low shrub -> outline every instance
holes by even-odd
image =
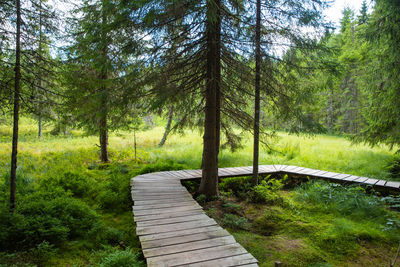
[[[243,209],[243,207],[241,205],[233,203],[228,203],[230,202],[223,204],[222,206],[227,213],[239,214]]]
[[[88,180],[88,177],[84,177],[83,175],[69,171],[67,171],[57,177],[49,177],[42,180],[40,184],[41,188],[47,190],[51,190],[56,187],[60,187],[67,191],[71,192],[73,196],[80,197],[88,196],[87,195],[90,190],[90,184]]]
[[[102,209],[109,211],[118,212],[130,209],[132,202],[130,194],[130,178],[132,178],[129,174],[124,171],[125,174],[111,171],[106,180],[102,184],[99,190],[100,190],[96,198],[97,202]]]
[[[84,237],[97,232],[101,226],[98,215],[88,206],[83,202],[69,196],[64,192],[59,190],[51,193],[42,192],[21,196],[21,200],[14,213],[10,214],[6,205],[0,206],[0,250],[11,251],[22,249],[32,248],[45,241],[51,244],[58,245],[67,240]]]
[[[100,263],[99,266],[102,267],[140,267],[144,265],[138,259],[138,255],[128,248],[129,249],[123,250],[110,250],[109,254],[107,254],[102,258]]]
[[[232,214],[224,214],[224,216],[221,221],[226,226],[233,229],[247,229],[248,223],[247,224],[247,219],[244,217],[239,216]]]
[[[247,192],[251,190],[252,186],[251,181],[251,177],[234,177],[232,178],[227,178],[223,179],[221,183],[219,185],[219,190],[231,193],[240,199],[246,199],[247,195]]]
[[[280,194],[280,190],[282,189],[283,185],[282,181],[277,179],[271,179],[267,180],[263,180],[260,184],[255,186],[249,191],[248,195],[248,199],[250,202],[257,203],[279,204],[284,202],[283,198]]]

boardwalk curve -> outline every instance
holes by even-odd
[[[208,266],[212,267],[225,266],[258,266],[257,260],[242,247],[227,231],[222,228],[211,218],[206,215],[202,208],[192,197],[185,187],[181,184],[181,180],[201,179],[201,170],[181,170],[179,171],[165,171],[140,175],[131,179],[131,193],[134,204],[133,208],[134,220],[136,224],[136,232],[141,243],[144,256],[148,266]],[[388,181],[312,169],[294,166],[282,165],[259,165],[259,174],[272,174],[277,173],[325,179],[335,182],[356,183],[375,187],[400,193],[400,182]],[[252,166],[244,167],[219,168],[218,175],[222,178],[240,176],[247,176],[252,174]]]

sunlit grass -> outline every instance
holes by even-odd
[[[308,136],[290,135],[286,133],[279,132],[276,138],[269,140],[272,150],[262,145],[260,153],[260,164],[286,164],[363,176],[389,179],[389,173],[388,166],[395,156],[393,151],[384,146],[372,147],[362,144],[353,144],[343,137],[322,135]],[[23,117],[20,129],[19,162],[22,168],[31,168],[29,161],[34,160],[35,165],[45,165],[51,162],[51,157],[61,154],[74,165],[80,161],[87,163],[97,160],[99,150],[98,145],[98,136],[85,136],[82,131],[75,131],[69,136],[53,136],[49,134],[50,126],[44,128],[44,137],[40,141],[36,136],[36,122]],[[186,131],[184,135],[174,134],[169,136],[165,145],[161,149],[157,146],[164,131],[163,127],[157,127],[137,133],[137,149],[143,153],[139,155],[139,159],[149,162],[172,160],[184,164],[189,168],[199,168],[201,164],[202,146],[202,135],[197,131]],[[250,135],[246,135],[244,139],[243,148],[233,152],[226,150],[220,151],[219,162],[220,167],[252,165],[252,140]],[[120,131],[110,134],[109,147],[112,160],[120,160],[134,154],[134,140],[132,132]],[[9,168],[11,148],[11,127],[2,124],[0,128],[0,162],[4,163],[0,170],[5,171]]]

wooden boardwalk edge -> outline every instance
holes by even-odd
[[[167,171],[144,174],[131,178],[131,195],[134,202],[133,211],[137,235],[141,243],[144,255],[148,266],[207,266],[211,267],[226,266],[258,266],[257,260],[240,245],[228,232],[223,229],[211,218],[207,216],[200,205],[194,200],[185,187],[181,184],[181,180],[192,180],[201,178],[201,170],[181,170],[179,171]],[[318,178],[334,182],[351,183],[374,187],[392,192],[400,192],[400,181],[389,181],[312,169],[302,167],[283,165],[259,165],[259,175],[280,174],[285,174],[303,177]],[[239,167],[219,168],[218,176],[222,178],[252,175],[252,166]]]

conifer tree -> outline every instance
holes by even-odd
[[[69,60],[66,66],[66,95],[68,96],[66,106],[80,126],[85,127],[88,131],[99,135],[100,149],[100,158],[102,162],[109,162],[108,147],[108,135],[110,131],[127,122],[128,117],[124,115],[130,112],[129,108],[132,101],[140,97],[139,91],[140,87],[136,81],[137,75],[136,61],[138,50],[135,40],[137,32],[134,24],[126,11],[125,1],[98,0],[94,1],[86,0],[74,12],[80,15],[76,20],[71,22],[72,27],[71,31],[74,38],[73,44],[68,49]],[[127,36],[128,32],[132,36]]]

